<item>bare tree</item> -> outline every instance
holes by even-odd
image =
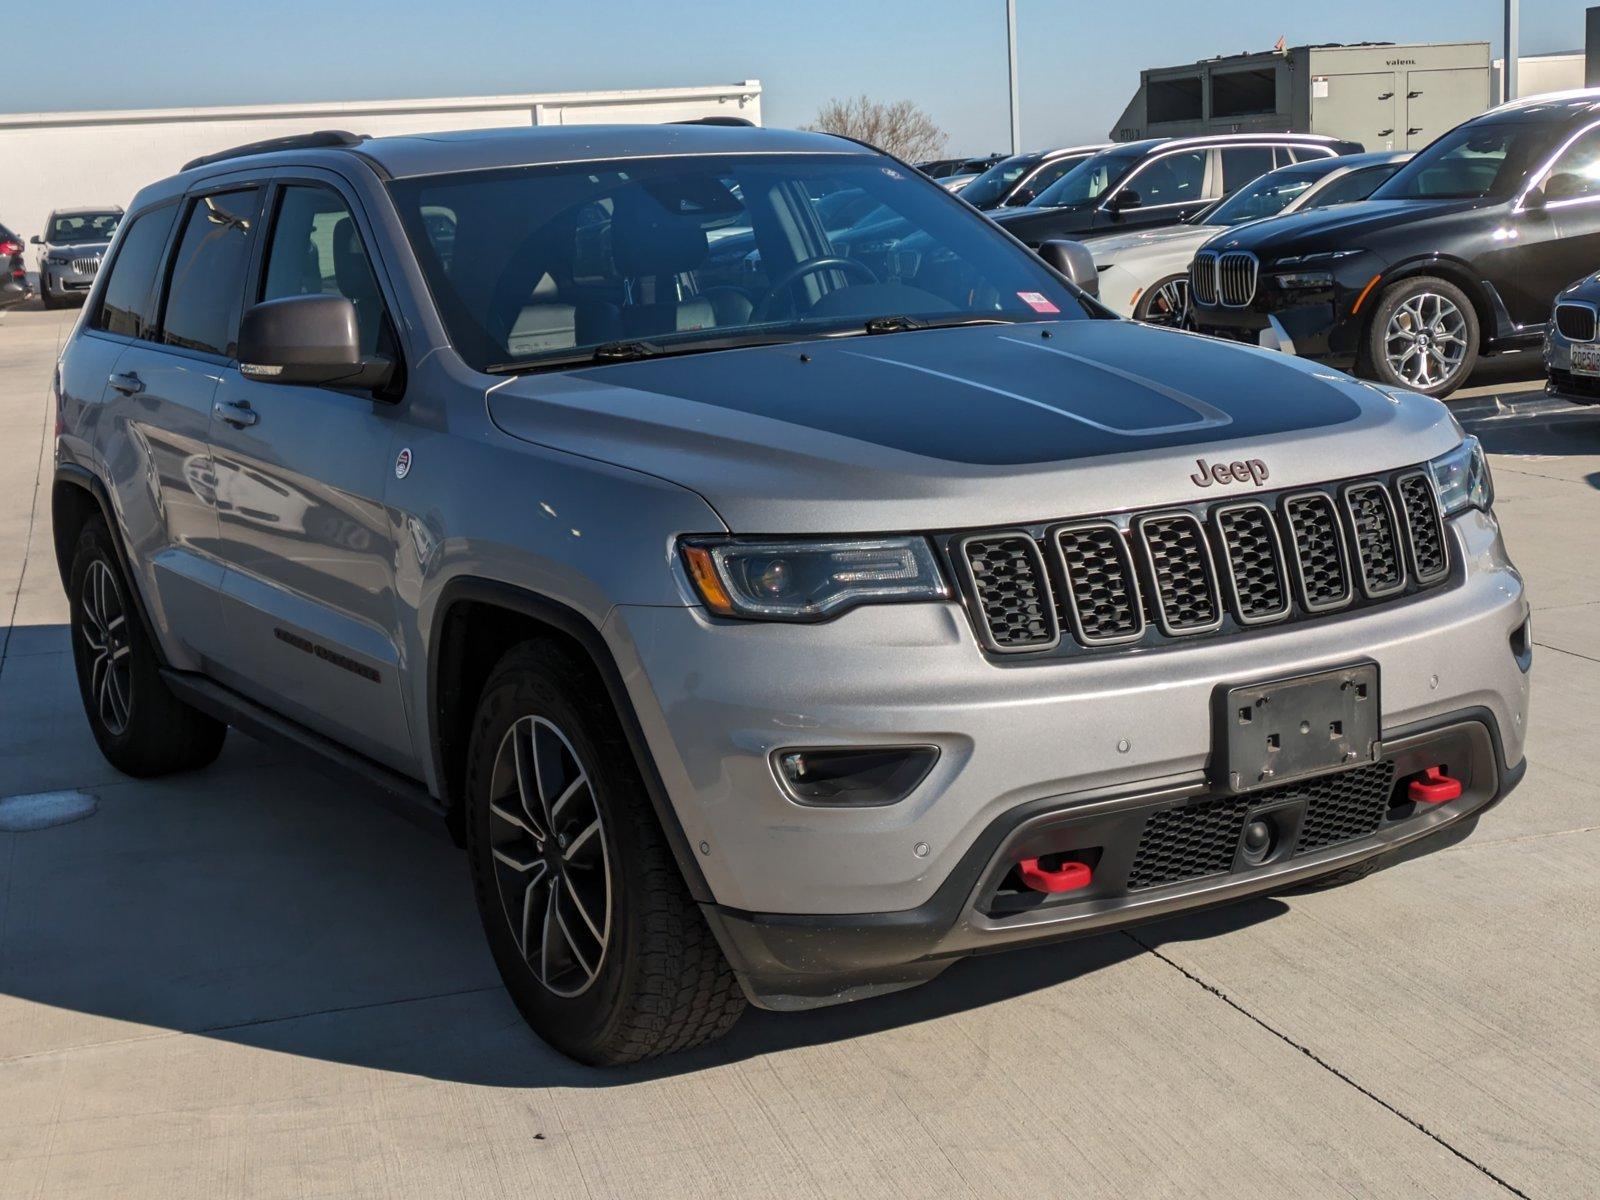
[[[823,105],[814,121],[803,128],[857,138],[907,161],[916,162],[937,156],[946,145],[947,136],[929,116],[908,99],[888,103],[875,102],[864,94],[854,98],[833,98]]]

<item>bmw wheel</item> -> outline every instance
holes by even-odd
[[[1373,314],[1366,347],[1366,362],[1371,374],[1385,383],[1441,398],[1464,383],[1473,370],[1479,351],[1479,328],[1476,313],[1468,297],[1450,281],[1433,277],[1418,277],[1403,281],[1385,290]]]
[[[83,706],[93,735],[103,755],[118,770],[136,777],[149,777],[205,766],[219,755],[228,727],[176,698],[162,679],[156,653],[141,621],[105,522],[99,516],[87,522],[79,537],[69,577],[71,643]]]
[[[465,829],[480,916],[503,981],[525,1019],[545,1041],[575,1059],[595,1065],[622,1064],[700,1044],[726,1033],[745,1007],[744,997],[698,907],[690,897],[663,835],[609,697],[577,657],[554,645],[531,641],[508,652],[491,675],[478,706],[469,753]]]
[[[1148,288],[1140,298],[1134,312],[1135,319],[1148,324],[1164,327],[1181,328],[1187,318],[1189,303],[1187,274],[1177,274],[1165,278]]]

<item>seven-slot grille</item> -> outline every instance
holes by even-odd
[[[1207,305],[1220,304],[1229,307],[1246,307],[1254,299],[1258,282],[1259,260],[1250,251],[1200,251],[1193,259],[1190,275],[1191,293],[1198,302]]]
[[[1561,302],[1555,306],[1555,322],[1560,333],[1570,341],[1589,342],[1595,340],[1597,329],[1597,308],[1589,303]]]
[[[1448,539],[1431,480],[1420,467],[1387,477],[1177,509],[1082,520],[1037,530],[1011,529],[969,534],[950,543],[983,644],[994,653],[1044,652],[1065,642],[1091,648],[1204,634],[1221,629],[1303,619],[1437,585],[1450,574]]]

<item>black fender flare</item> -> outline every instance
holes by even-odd
[[[427,726],[431,763],[442,799],[449,806],[461,798],[451,795],[443,752],[440,655],[445,625],[453,606],[464,601],[500,607],[549,626],[572,639],[583,650],[604,685],[645,784],[649,799],[692,898],[701,905],[714,902],[704,873],[671,802],[615,659],[596,626],[579,612],[544,595],[500,581],[474,576],[457,576],[444,583],[434,606],[427,656]]]

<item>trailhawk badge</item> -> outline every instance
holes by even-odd
[[[408,474],[412,465],[412,451],[408,448],[403,448],[398,455],[394,467],[394,471],[396,479],[404,479]]]

